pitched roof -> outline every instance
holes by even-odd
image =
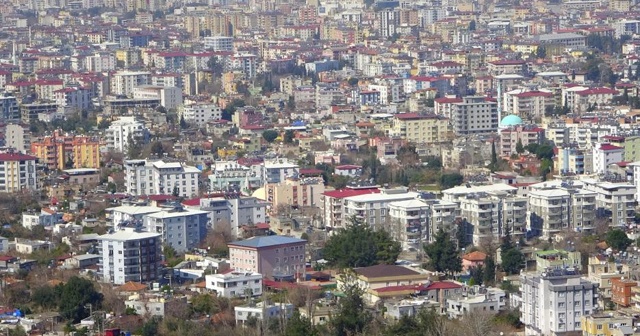
[[[368,278],[373,278],[395,276],[403,276],[416,275],[421,274],[418,272],[405,267],[394,265],[373,265],[375,266],[357,268],[353,270],[356,274],[361,275]]]
[[[139,283],[130,281],[118,287],[119,292],[120,291],[129,292],[136,292],[145,290],[147,287],[146,285]]]
[[[334,198],[343,198],[362,195],[368,194],[379,193],[379,190],[376,186],[371,188],[361,189],[343,189],[328,191],[324,192],[323,195]]]
[[[20,161],[37,160],[37,158],[33,156],[23,154],[19,153],[0,153],[0,161]]]
[[[427,288],[427,290],[446,289],[453,289],[460,288],[463,286],[453,282],[445,281],[438,281],[440,282],[435,282],[430,284]]]
[[[267,247],[287,244],[298,243],[306,243],[306,240],[291,237],[275,235],[273,236],[267,236],[253,237],[249,239],[238,241],[232,242],[227,245],[231,246],[258,248]]]
[[[479,251],[475,251],[464,255],[462,258],[466,260],[474,262],[483,261],[485,260],[487,256],[486,254]]]

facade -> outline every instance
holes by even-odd
[[[209,217],[210,227],[213,229],[221,228],[228,229],[233,237],[239,237],[240,232],[239,230],[241,226],[267,222],[266,203],[254,197],[242,197],[238,194],[230,193],[218,197],[202,198],[184,201],[183,204],[190,208],[195,208],[207,212]]]
[[[172,247],[179,253],[185,252],[197,247],[201,240],[206,236],[208,219],[207,212],[198,210],[191,210],[185,209],[180,206],[176,206],[175,208],[149,214],[143,217],[144,226],[148,232],[160,233],[162,238],[162,243]]]
[[[558,336],[582,330],[582,316],[588,316],[598,309],[597,298],[598,285],[582,279],[579,273],[574,270],[568,269],[556,269],[534,274],[524,273],[520,276],[522,298],[521,313],[521,320],[525,326],[525,335],[530,336],[536,335],[543,336]]]
[[[543,182],[530,187],[529,198],[529,206],[527,214],[527,226],[534,236],[541,236],[547,238],[551,237],[563,231],[570,230],[581,232],[589,232],[595,228],[596,210],[596,192],[586,190],[567,184],[559,185]]]
[[[544,139],[544,129],[532,126],[523,126],[519,125],[516,126],[504,128],[499,131],[500,136],[499,149],[497,149],[499,156],[509,156],[514,153],[516,153],[516,149],[519,142],[524,147],[532,143],[541,144]]]
[[[122,285],[129,281],[140,282],[149,282],[160,279],[161,245],[160,234],[148,232],[136,232],[132,230],[125,230],[113,233],[104,235],[98,237],[98,248],[100,257],[98,273],[103,282]]]
[[[47,136],[31,144],[31,152],[44,164],[50,169],[56,170],[62,170],[68,168],[100,168],[100,141],[96,138],[78,135],[63,134],[59,131],[55,131],[53,135]]]
[[[28,127],[18,124],[8,124],[5,128],[5,146],[8,148],[12,148],[19,152],[24,153],[30,152],[31,144],[31,133]]]
[[[142,316],[153,316],[164,317],[167,312],[182,309],[188,305],[186,296],[167,296],[160,294],[144,295],[146,294],[136,294],[129,297],[124,302],[126,307],[135,309],[137,315]]]
[[[261,170],[261,166],[252,166],[248,167],[240,164],[236,161],[215,161],[212,166],[212,171],[208,178],[210,183],[210,191],[213,192],[232,187],[238,188],[241,192],[249,192],[263,186]]]
[[[388,205],[393,202],[411,200],[415,199],[419,194],[415,192],[408,192],[406,188],[384,188],[379,190],[379,193],[361,195],[344,198],[344,218],[349,218],[353,216],[365,224],[375,229],[379,228],[383,229],[389,226],[390,220]]]
[[[279,183],[284,181],[288,177],[297,177],[299,174],[299,167],[297,164],[281,159],[277,159],[279,160],[265,161],[262,166],[262,179],[264,183]]]
[[[151,81],[151,72],[120,71],[112,75],[111,80],[111,94],[117,95],[130,96],[133,94],[134,88],[144,85],[149,85]]]
[[[179,113],[180,117],[184,119],[187,123],[201,127],[205,127],[208,122],[213,121],[220,120],[222,117],[222,109],[218,106],[214,104],[191,104],[183,106],[179,109]]]
[[[306,240],[283,236],[264,236],[262,237],[255,237],[245,240],[232,242],[228,244],[229,250],[229,257],[231,264],[231,268],[237,271],[243,271],[263,274],[265,278],[282,279],[289,279],[293,280],[305,271],[305,252]]]
[[[200,170],[194,167],[178,162],[165,162],[161,160],[156,161],[140,160],[125,160],[124,164],[125,168],[125,184],[126,190],[129,195],[168,195],[173,194],[182,197],[189,197],[199,194],[199,180]]]
[[[17,192],[23,190],[38,190],[38,180],[36,170],[36,163],[38,162],[38,158],[29,155],[7,152],[9,153],[0,153],[0,192]]]
[[[592,150],[593,158],[593,173],[599,174],[603,174],[607,172],[608,167],[610,164],[622,162],[624,158],[624,148],[615,146],[607,143],[596,143]]]
[[[436,199],[430,195],[419,195],[416,199],[403,201],[389,202],[388,207],[390,222],[388,229],[397,240],[418,247],[422,246],[422,243],[430,243],[434,241],[435,234],[441,229],[450,233],[454,238],[456,229],[454,223],[457,207],[456,203]]]
[[[295,308],[294,304],[288,303],[279,303],[275,302],[270,304],[264,301],[258,303],[239,306],[234,307],[235,315],[236,325],[243,325],[251,318],[255,318],[259,321],[274,319],[287,319],[291,317]]]
[[[633,288],[637,287],[638,283],[635,281],[624,279],[613,279],[611,291],[612,291],[612,302],[616,304],[619,307],[629,307],[632,303],[631,298],[635,296],[635,293],[632,292]]]
[[[446,140],[449,128],[449,121],[443,117],[435,115],[422,115],[415,113],[405,113],[395,115],[390,135],[396,137],[400,137],[415,144],[427,144],[441,142]]]
[[[57,213],[48,209],[43,209],[39,212],[26,212],[22,214],[22,226],[28,229],[31,229],[35,226],[40,225],[46,227],[54,225],[62,220],[62,214]]]
[[[587,315],[581,317],[582,336],[621,336],[634,335],[633,326],[633,317],[615,314],[602,313],[598,314]]]
[[[223,36],[206,36],[203,41],[205,49],[208,49],[215,52],[233,52],[234,47],[233,46],[233,37]]]
[[[265,200],[269,202],[275,210],[280,206],[309,207],[319,207],[322,200],[322,195],[325,190],[324,182],[323,178],[309,177],[307,178],[288,178],[281,183],[270,183],[265,185]]]
[[[182,89],[177,87],[161,86],[143,85],[135,87],[132,91],[132,95],[134,99],[146,100],[150,99],[159,100],[161,105],[167,109],[173,109],[183,104],[183,96]]]
[[[453,130],[456,135],[465,135],[489,133],[497,131],[499,123],[498,104],[496,102],[481,96],[469,96],[463,98],[462,102],[452,104],[451,113],[451,123],[453,126]]]
[[[345,213],[345,199],[348,197],[379,193],[380,191],[377,186],[373,186],[354,187],[350,186],[344,189],[329,191],[325,191],[323,194],[323,199],[321,209],[324,220],[323,226],[334,228],[341,228],[349,224],[344,221],[348,218]]]
[[[108,149],[123,152],[127,151],[131,142],[135,142],[137,144],[145,144],[149,142],[150,134],[144,123],[138,120],[134,117],[119,117],[117,121],[112,122],[105,132],[105,136]]]
[[[234,272],[219,274],[209,274],[205,276],[206,288],[211,291],[214,291],[218,297],[222,297],[231,298],[235,297],[258,296],[262,295],[263,276],[258,273]]]
[[[634,220],[636,203],[635,196],[637,194],[636,185],[624,182],[613,182],[599,181],[591,179],[582,179],[581,182],[584,183],[584,189],[591,191],[596,193],[596,215],[600,218],[610,218],[612,227],[621,226],[625,226]]]

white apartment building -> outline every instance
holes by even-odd
[[[182,105],[183,101],[183,94],[182,89],[177,87],[144,85],[141,85],[133,88],[132,93],[134,99],[159,99],[162,106],[168,109],[172,109]]]
[[[124,164],[125,168],[125,184],[127,193],[131,195],[165,195],[176,194],[181,197],[191,197],[199,194],[199,176],[201,171],[194,167],[178,162],[151,161],[145,160],[125,160]]]
[[[299,167],[297,163],[294,163],[286,159],[276,159],[274,160],[266,160],[262,165],[262,178],[264,183],[279,183],[284,182],[287,177],[292,176],[299,176]]]
[[[326,191],[322,194],[323,199],[321,203],[321,211],[323,214],[324,223],[321,223],[321,227],[338,228],[342,228],[349,223],[344,222],[348,218],[345,214],[345,199],[353,196],[373,194],[380,192],[377,186],[370,186],[356,187],[348,186],[347,188],[338,190]]]
[[[179,253],[185,252],[197,247],[201,240],[206,236],[208,220],[207,211],[184,209],[181,205],[174,208],[149,214],[143,217],[144,226],[146,231],[161,234],[163,244],[171,246]]]
[[[230,64],[232,69],[241,71],[247,78],[251,78],[255,77],[257,73],[258,59],[256,55],[244,53],[238,53],[233,55],[230,59]]]
[[[98,247],[100,258],[98,265],[98,273],[103,282],[121,285],[129,281],[140,282],[147,282],[158,280],[160,275],[161,249],[160,233],[138,232],[128,229],[104,235],[98,237]]]
[[[105,131],[106,146],[109,150],[113,150],[121,152],[125,152],[128,150],[131,140],[137,144],[145,144],[149,142],[150,133],[149,131],[142,121],[137,120],[136,117],[125,116],[121,116],[108,127]]]
[[[584,190],[592,191],[596,193],[596,214],[598,217],[611,218],[611,227],[624,226],[634,220],[636,202],[635,197],[637,190],[635,185],[630,183],[622,182],[617,183],[613,182],[599,181],[592,179],[581,179],[584,184]]]
[[[38,159],[33,156],[17,153],[9,152],[7,153],[0,153],[0,192],[17,192],[23,190],[34,190],[38,189],[38,181],[36,171],[36,163]]]
[[[527,214],[527,226],[534,236],[540,236],[545,238],[549,238],[561,232],[571,230],[582,232],[589,232],[595,228],[596,211],[596,193],[592,191],[581,189],[581,183],[574,183],[558,181],[552,181],[550,182],[543,182],[530,186],[529,199],[529,206]]]
[[[640,202],[640,161],[639,161],[628,164],[628,165],[633,171],[633,182],[636,188],[636,191],[635,198],[637,202]]]
[[[130,71],[120,71],[112,75],[111,80],[111,94],[128,96],[132,95],[134,88],[144,85],[149,85],[151,80],[151,73],[139,71],[140,72]]]
[[[456,203],[458,207],[456,217],[465,220],[468,225],[465,233],[466,239],[476,245],[480,244],[485,239],[492,239],[496,242],[508,232],[513,238],[518,239],[526,233],[526,220],[527,198],[517,195],[518,188],[503,184],[491,184],[493,185],[461,186],[448,189],[443,191],[443,200]]]
[[[222,117],[222,109],[218,105],[212,104],[189,104],[181,107],[178,112],[180,117],[184,119],[188,123],[200,127],[205,127],[208,122],[213,121],[220,120]]]
[[[243,272],[229,272],[231,273],[217,274],[210,274],[205,276],[205,285],[208,290],[214,291],[218,297],[222,297],[231,298],[235,297],[258,296],[262,295],[263,276],[259,273]]]
[[[38,212],[24,212],[22,215],[22,226],[30,230],[35,226],[42,225],[40,226],[48,227],[54,225],[62,220],[62,213],[57,213],[49,209],[43,209]]]
[[[110,208],[105,210],[108,219],[111,219],[114,230],[118,230],[119,226],[126,226],[131,224],[135,224],[134,221],[141,224],[144,216],[150,214],[162,211],[163,208],[152,206],[124,205],[116,207]]]
[[[373,228],[389,229],[391,218],[388,213],[389,209],[388,205],[393,202],[412,200],[416,198],[419,194],[415,192],[408,192],[406,188],[383,188],[377,193],[354,196],[344,198],[344,218],[347,219],[353,216]]]
[[[455,319],[462,318],[468,314],[479,313],[483,313],[496,314],[500,311],[506,309],[507,305],[507,300],[505,291],[497,288],[487,288],[478,286],[474,286],[469,288],[465,296],[448,298],[446,300],[446,312],[449,318]]]
[[[554,269],[539,273],[524,273],[520,275],[522,303],[520,308],[521,314],[521,321],[525,326],[525,336],[558,336],[565,335],[571,332],[578,332],[582,331],[581,318],[591,314],[598,308],[597,301],[597,295],[598,285],[582,279],[580,273],[572,269]]]
[[[413,200],[399,201],[389,203],[388,208],[390,220],[389,230],[396,239],[404,243],[408,246],[419,247],[424,243],[432,243],[435,235],[440,229],[450,233],[452,237],[455,237],[456,228],[454,223],[457,207],[456,203],[436,199],[428,194],[423,193]]]
[[[593,156],[593,173],[598,174],[602,174],[606,173],[609,165],[615,163],[624,161],[624,148],[615,146],[607,143],[596,143],[592,150]]]
[[[217,191],[222,190],[230,186],[237,186],[242,191],[254,190],[263,186],[261,166],[256,165],[249,167],[239,164],[235,161],[218,161],[213,164],[211,175],[209,175],[210,191]]]
[[[64,111],[66,109],[78,111],[86,109],[91,106],[90,91],[87,89],[80,87],[66,87],[53,91],[53,97],[60,111]]]
[[[290,303],[277,303],[279,302],[269,303],[262,301],[263,302],[253,303],[246,305],[238,306],[234,307],[235,315],[236,325],[243,325],[249,318],[255,318],[259,321],[274,319],[288,319],[293,315],[294,305]]]
[[[97,53],[91,56],[85,57],[85,66],[88,72],[97,73],[106,72],[111,71],[116,69],[116,61],[115,54],[110,52],[111,53]]]
[[[221,36],[208,36],[203,38],[204,48],[216,52],[233,52],[234,47],[233,44],[233,37]]]
[[[451,121],[454,132],[458,135],[464,135],[488,133],[497,131],[499,124],[498,106],[497,102],[488,99],[482,96],[469,96],[463,98],[462,102],[452,104],[451,115]]]
[[[191,209],[198,209],[208,213],[208,218],[211,228],[214,229],[218,226],[229,225],[232,235],[236,238],[239,234],[239,229],[242,225],[251,224],[263,223],[267,222],[266,203],[254,197],[242,197],[237,194],[230,194],[223,197],[202,198],[184,201],[183,204]]]
[[[5,128],[5,146],[8,148],[12,148],[21,153],[26,153],[30,151],[31,145],[31,133],[28,126],[24,126],[19,124],[8,124]]]

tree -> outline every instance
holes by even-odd
[[[162,143],[159,141],[155,141],[151,146],[151,153],[159,157],[163,156],[165,152]]]
[[[523,270],[525,263],[525,259],[523,253],[518,249],[514,247],[506,251],[501,251],[502,259],[502,264],[501,264],[503,271],[510,275],[519,273],[522,268]]]
[[[364,309],[364,302],[363,297],[364,291],[354,283],[350,284],[346,284],[342,290],[344,294],[344,297],[340,299],[336,314],[330,321],[330,326],[333,330],[335,336],[343,336],[359,334],[363,332],[365,327],[372,319],[371,315]]]
[[[485,267],[483,277],[483,283],[488,286],[492,286],[494,284],[496,275],[496,266],[492,256],[488,255],[486,258],[484,263]]]
[[[348,84],[353,87],[357,86],[359,82],[359,79],[354,77],[352,77],[348,79]]]
[[[295,134],[293,130],[286,130],[284,136],[284,143],[289,144],[293,143],[293,140],[295,136]]]
[[[273,130],[267,130],[262,133],[262,137],[269,143],[272,143],[279,135],[277,131]]]
[[[495,144],[495,142],[492,142],[491,153],[491,162],[488,168],[493,172],[497,169],[498,165],[498,159]]]
[[[481,265],[475,267],[471,267],[469,270],[471,278],[473,281],[475,285],[480,285],[483,283],[484,277],[484,267]]]
[[[102,294],[97,292],[92,282],[86,279],[74,276],[69,279],[69,280],[62,288],[58,308],[60,313],[63,318],[71,320],[75,323],[79,323],[81,319],[85,318],[89,316],[89,310],[85,306],[89,304],[96,308],[101,305],[103,298]]]
[[[448,233],[441,229],[436,233],[434,242],[424,246],[424,251],[430,260],[428,264],[430,269],[434,271],[450,274],[461,271],[462,267],[461,259],[458,253],[456,245]]]
[[[540,59],[542,59],[546,58],[547,54],[546,49],[544,46],[540,45],[536,50],[536,57]]]
[[[352,217],[349,224],[346,228],[339,231],[328,239],[323,250],[324,258],[329,261],[332,265],[342,268],[367,267],[377,264],[391,264],[395,262],[401,251],[400,243],[396,242],[389,236],[388,232],[382,230],[374,231],[366,225]]]
[[[475,31],[476,29],[476,22],[475,20],[471,20],[469,23],[468,28],[469,31]]]
[[[179,124],[180,122],[180,128],[183,129],[187,129],[189,126],[187,122],[185,120],[183,116],[181,116],[180,119]]]
[[[320,334],[308,318],[301,316],[297,310],[296,310],[286,324],[284,335],[291,336],[319,336]]]
[[[448,189],[459,185],[462,184],[462,183],[464,179],[462,175],[458,173],[449,173],[447,174],[442,174],[440,178],[440,188],[444,190],[444,189]]]
[[[516,144],[516,151],[519,155],[520,154],[524,153],[525,150],[521,140],[519,138]]]
[[[624,251],[630,246],[633,241],[629,238],[623,230],[616,229],[608,232],[606,236],[605,240],[608,246],[615,250],[620,251]]]

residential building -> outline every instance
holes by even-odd
[[[120,71],[115,73],[111,77],[111,91],[110,89],[111,94],[118,95],[130,96],[133,94],[134,88],[145,85],[149,85],[151,81],[151,73],[149,72]]]
[[[303,178],[289,177],[281,183],[267,183],[264,187],[264,200],[270,203],[273,209],[278,209],[279,206],[308,207],[319,207],[322,200],[322,195],[325,190],[324,181],[322,177],[307,177]]]
[[[559,336],[582,330],[582,316],[588,316],[598,309],[597,298],[597,285],[581,278],[580,274],[573,269],[567,268],[565,269],[553,269],[540,273],[524,273],[520,275],[522,301],[521,308],[521,321],[525,326],[525,335],[554,336]]]
[[[591,173],[593,163],[591,159],[592,155],[584,151],[574,147],[560,147],[555,158],[555,162],[554,166],[557,167],[557,171],[561,174],[574,174],[578,175]]]
[[[455,237],[456,228],[454,223],[457,207],[457,203],[436,199],[434,194],[421,193],[417,198],[409,200],[397,201],[388,203],[389,223],[386,228],[396,240],[418,248],[425,243],[430,243],[434,241],[435,235],[441,229]]]
[[[143,217],[143,224],[147,231],[161,234],[163,244],[171,246],[179,253],[189,251],[198,246],[201,240],[205,238],[207,231],[208,213],[205,211],[185,209],[180,205],[174,206],[174,208],[148,214]]]
[[[502,290],[497,288],[489,288],[478,286],[474,286],[467,290],[467,295],[463,296],[448,298],[446,301],[446,313],[451,319],[461,318],[470,314],[478,313],[487,314],[496,314],[500,311],[506,309],[507,303],[506,293]]]
[[[613,281],[619,280],[623,277],[623,273],[626,271],[624,265],[616,264],[615,261],[609,261],[608,256],[601,254],[589,257],[588,264],[588,280],[598,285],[599,295],[599,301],[602,306],[604,306],[610,303],[613,296],[612,289]]]
[[[31,212],[26,212],[22,213],[22,226],[26,228],[31,230],[35,226],[40,225],[44,227],[49,227],[62,221],[62,213],[58,213],[52,210],[47,208],[43,208],[38,212],[33,211]]]
[[[353,269],[356,277],[355,282],[364,292],[364,297],[367,302],[371,303],[375,303],[376,297],[372,291],[386,288],[390,290],[397,289],[401,286],[423,285],[429,282],[429,274],[425,272],[423,273],[417,270],[402,266],[392,265],[381,265],[383,264],[366,267],[362,267]],[[337,280],[337,287],[339,291],[344,288],[346,278],[340,276]]]
[[[126,307],[134,309],[138,316],[152,316],[163,317],[170,312],[183,309],[188,306],[187,300],[187,296],[179,296],[173,295],[169,296],[157,293],[151,294],[146,294],[138,293],[128,297],[124,302]]]
[[[473,251],[462,256],[462,265],[463,271],[467,271],[472,268],[482,267],[484,264],[487,257],[485,253],[478,251]]]
[[[142,121],[138,121],[136,117],[121,116],[117,120],[112,122],[109,127],[105,131],[105,136],[108,149],[126,153],[130,145],[134,143],[137,145],[142,145],[149,142],[150,135],[149,131]]]
[[[535,39],[542,44],[557,45],[561,45],[566,47],[575,48],[586,47],[586,36],[581,34],[571,33],[553,33],[551,34],[544,34],[535,36]]]
[[[8,96],[0,96],[0,120],[5,122],[18,121],[22,118],[21,117],[20,109],[17,98],[13,96]]]
[[[344,218],[349,218],[353,216],[364,224],[368,225],[375,229],[379,228],[384,229],[388,227],[391,219],[388,215],[388,205],[393,202],[411,200],[416,198],[419,194],[415,192],[409,192],[406,188],[381,188],[378,193],[374,193],[348,197],[344,198]]]
[[[93,137],[78,135],[64,134],[58,130],[51,135],[46,136],[31,144],[31,152],[44,164],[50,169],[55,170],[62,170],[68,168],[100,168],[100,143],[99,139]]]
[[[497,131],[499,119],[498,104],[491,99],[481,96],[468,96],[463,98],[463,102],[453,103],[451,107],[451,123],[453,126],[453,130],[456,135],[464,135],[488,133]]]
[[[66,111],[79,112],[88,109],[91,105],[91,99],[89,90],[81,87],[66,87],[61,89],[55,90],[53,93],[53,98],[58,106],[60,111]]]
[[[610,164],[622,162],[624,158],[624,148],[615,146],[608,143],[596,143],[592,150],[593,158],[593,173],[600,174],[606,173],[608,168]]]
[[[154,206],[130,205],[122,205],[120,206],[106,209],[107,219],[111,219],[114,230],[118,230],[119,226],[130,226],[133,224],[142,224],[143,218],[146,215],[162,211],[164,209],[162,208]]]
[[[500,140],[497,150],[499,156],[510,156],[515,153],[519,142],[524,148],[530,144],[541,144],[545,138],[544,137],[544,129],[534,126],[515,125],[517,126],[503,127],[499,130]]]
[[[347,217],[345,211],[345,199],[349,197],[379,193],[380,191],[376,185],[367,185],[363,186],[347,186],[346,188],[332,191],[325,191],[323,194],[323,201],[321,206],[321,210],[323,214],[324,223],[321,225],[331,228],[342,228],[349,224],[344,221],[349,218]]]
[[[528,120],[537,119],[544,117],[548,106],[554,107],[554,95],[552,92],[535,90],[531,91],[527,91],[520,89],[505,93],[502,102],[503,106],[502,110],[507,111],[520,116]]]
[[[100,259],[98,273],[103,282],[121,285],[129,281],[140,282],[150,282],[159,279],[161,266],[161,235],[157,233],[145,232],[137,232],[131,229],[127,229],[107,234],[98,237],[98,252]]]
[[[5,130],[4,139],[6,147],[14,149],[19,152],[24,153],[28,153],[31,147],[31,133],[27,125],[13,124],[9,124],[5,126]]]
[[[572,230],[580,232],[589,232],[595,228],[596,210],[596,193],[592,191],[581,189],[567,182],[557,183],[543,182],[530,186],[529,197],[529,207],[527,213],[527,226],[533,235],[548,238],[563,231]]]
[[[38,180],[36,170],[36,163],[38,162],[38,158],[28,155],[11,152],[0,153],[0,192],[7,192],[12,193],[24,190],[38,190]]]
[[[204,48],[216,52],[233,52],[234,47],[233,46],[233,37],[223,36],[207,36],[203,38]]]
[[[637,192],[636,185],[625,182],[614,182],[600,181],[593,179],[582,179],[581,182],[584,183],[584,189],[591,191],[596,193],[596,216],[599,218],[606,218],[610,219],[610,226],[615,227],[621,227],[633,222],[635,215],[636,200],[635,199]]]
[[[236,325],[244,325],[249,319],[254,318],[260,321],[274,319],[280,320],[283,319],[289,319],[293,314],[295,307],[292,303],[280,303],[276,302],[270,303],[267,301],[261,301],[261,302],[238,306],[234,307],[235,315]]]
[[[612,295],[612,302],[616,304],[618,308],[619,307],[629,307],[632,303],[631,298],[636,295],[632,292],[633,288],[638,287],[638,282],[622,278],[612,280],[612,285],[611,289]]]
[[[284,181],[288,177],[295,177],[299,176],[299,166],[295,163],[289,161],[285,159],[279,159],[275,160],[265,161],[262,165],[262,178],[264,183],[279,183]]]
[[[256,165],[252,166],[246,166],[241,164],[236,161],[215,161],[212,166],[212,171],[208,178],[209,178],[210,190],[212,192],[223,190],[230,187],[232,188],[236,188],[242,192],[248,193],[263,186],[261,166]]]
[[[574,268],[579,271],[582,267],[581,262],[581,256],[580,252],[559,250],[553,249],[554,250],[537,251],[534,253],[536,262],[536,271],[543,272],[548,269],[567,268]]]
[[[270,278],[280,280],[288,279],[292,280],[297,278],[305,272],[305,248],[307,241],[305,240],[284,236],[264,236],[260,237],[255,237],[245,240],[232,242],[228,244],[229,250],[229,257],[231,264],[231,268],[237,271],[245,271],[263,274],[265,278]]]
[[[400,137],[415,144],[428,144],[442,142],[446,140],[449,129],[449,120],[441,116],[433,115],[422,115],[415,113],[404,113],[395,115],[390,135],[394,137]]]
[[[260,273],[256,273],[238,272],[234,271],[232,272],[213,274],[209,274],[205,276],[206,289],[215,292],[217,297],[224,297],[228,298],[254,296],[258,296],[262,295],[263,277]]]
[[[184,201],[183,204],[189,208],[199,209],[208,213],[210,226],[213,229],[219,229],[230,230],[232,237],[240,237],[240,227],[244,225],[254,225],[267,222],[266,208],[267,204],[255,197],[244,197],[237,193],[224,193],[219,196],[203,198],[198,198]]]
[[[23,254],[31,254],[37,251],[42,250],[50,250],[56,247],[53,242],[41,240],[32,240],[20,238],[15,238],[14,242],[15,248],[15,252]]]
[[[504,236],[507,232],[517,239],[526,233],[525,223],[527,203],[526,197],[517,195],[517,188],[504,184],[492,184],[494,185],[461,186],[443,190],[443,200],[456,203],[457,205],[456,217],[467,223],[466,227],[471,228],[460,234],[465,237],[466,243],[471,242],[475,245],[486,239],[498,239]]]
[[[124,160],[125,176],[125,182],[126,192],[130,195],[168,195],[172,194],[182,197],[191,197],[199,194],[199,176],[201,172],[198,168],[186,165],[180,162],[165,162],[161,160],[156,161],[142,160]]]
[[[615,313],[601,313],[595,314],[581,316],[581,330],[583,336],[621,336],[636,335],[632,330],[631,333],[617,333],[614,331],[619,331],[626,327],[630,330],[633,326],[633,316],[623,315]]]
[[[218,105],[212,104],[191,104],[182,106],[178,110],[179,116],[184,119],[186,123],[199,127],[205,127],[208,122],[222,119],[222,109]]]

